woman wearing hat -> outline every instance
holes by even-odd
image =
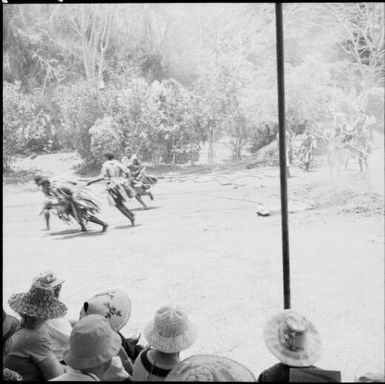
[[[63,353],[65,346],[69,339],[71,333],[72,327],[70,321],[64,317],[47,320],[45,324],[51,341],[51,349],[55,355],[59,362],[64,363],[63,358]],[[59,297],[64,280],[58,278],[52,271],[48,271],[42,273],[38,276],[34,278],[33,283],[39,282],[43,285],[45,285],[53,290],[53,293],[56,299],[59,299]]]
[[[68,367],[66,372],[50,381],[102,381],[106,372],[111,366],[113,357],[117,355],[120,349],[121,344],[119,335],[111,329],[109,322],[103,316],[94,314],[87,316],[79,320],[74,326],[72,330],[69,342],[64,353],[64,359]]]
[[[181,361],[179,356],[181,351],[186,349],[194,343],[197,337],[197,332],[195,327],[187,317],[185,313],[179,309],[167,306],[163,306],[156,312],[154,317],[146,326],[144,330],[144,335],[151,348],[142,351],[136,360],[134,366],[133,381],[164,381],[169,372]]]
[[[111,290],[93,296],[83,304],[83,307],[80,313],[80,318],[92,314],[99,314],[106,318],[109,322],[111,327],[121,338],[121,349],[119,353],[119,356],[124,367],[128,374],[132,375],[133,371],[133,367],[132,365],[138,355],[144,348],[137,344],[139,339],[126,339],[120,332],[123,327],[127,324],[131,314],[131,300],[125,292],[120,290]]]
[[[289,382],[290,376],[290,368],[307,368],[311,369],[318,368],[312,365],[320,358],[322,347],[321,339],[319,333],[311,322],[299,313],[290,309],[287,309],[271,317],[265,325],[263,333],[266,346],[270,351],[280,362],[262,372],[257,380],[260,382]]]
[[[50,338],[45,324],[47,320],[64,316],[67,311],[67,307],[54,296],[52,289],[38,282],[36,282],[27,293],[12,294],[8,302],[11,309],[18,313],[22,317],[21,327],[14,335],[9,338],[5,346],[6,354],[4,361],[4,366],[19,373],[25,381],[32,381],[49,380],[63,373],[64,368],[59,362],[52,351],[50,345]]]

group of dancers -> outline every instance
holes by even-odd
[[[149,187],[157,182],[157,178],[149,176],[144,173],[144,167],[140,162],[136,155],[133,155],[129,161],[126,157],[120,162],[115,159],[113,153],[105,153],[106,160],[103,165],[99,176],[95,177],[84,184],[71,181],[56,180],[41,176],[36,176],[34,179],[35,183],[39,186],[46,197],[41,214],[44,214],[46,225],[46,230],[50,230],[50,218],[51,212],[56,213],[59,218],[68,223],[74,220],[80,225],[82,231],[87,231],[86,223],[91,222],[101,225],[103,233],[107,230],[108,224],[96,216],[100,211],[100,203],[97,196],[87,186],[100,181],[105,180],[109,204],[116,207],[122,214],[128,218],[133,226],[135,225],[135,214],[125,206],[125,203],[134,197],[141,203],[144,209],[149,208],[143,201],[141,196],[148,195],[152,201],[153,197]]]

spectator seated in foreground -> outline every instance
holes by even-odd
[[[20,374],[25,381],[42,381],[51,379],[63,373],[64,369],[55,356],[50,346],[51,341],[45,324],[47,320],[62,317],[67,313],[67,307],[54,296],[52,289],[37,282],[35,282],[27,293],[12,294],[8,302],[10,307],[22,317],[21,328],[6,341],[5,350],[4,366]]]
[[[162,306],[155,314],[154,318],[148,322],[144,330],[144,335],[150,346],[151,347],[141,352],[135,362],[134,366],[133,381],[163,381],[168,374],[180,361],[180,351],[184,350],[191,346],[195,341],[197,337],[197,333],[195,325],[190,321],[185,313],[179,309],[168,306]]]
[[[102,315],[88,315],[77,322],[73,327],[68,344],[64,352],[64,361],[68,366],[66,372],[55,378],[49,381],[101,381],[105,373],[110,367],[112,362],[112,358],[117,355],[121,347],[121,343],[120,336],[112,330],[108,321]]]
[[[299,313],[289,309],[280,312],[269,319],[265,325],[263,333],[266,346],[270,351],[280,362],[262,372],[257,380],[260,382],[290,382],[290,367],[298,368],[319,369],[312,364],[319,360],[321,354],[322,346],[320,335],[312,323]]]
[[[69,339],[72,328],[71,324],[68,319],[62,317],[60,318],[50,319],[46,321],[45,325],[48,331],[48,334],[51,340],[51,348],[56,357],[58,361],[64,364],[63,357],[63,353],[65,346]],[[56,299],[59,299],[59,297],[64,280],[57,278],[55,274],[51,271],[47,271],[42,273],[33,279],[33,283],[38,282],[51,288]]]
[[[7,314],[3,307],[3,349],[6,342],[20,327],[20,321],[16,318],[13,316]]]
[[[3,307],[3,364],[4,366],[5,348],[6,341],[20,328],[20,321],[13,316],[9,315],[5,312]],[[21,381],[22,377],[18,373],[7,368],[3,368],[3,381]]]
[[[255,382],[257,381],[253,374],[250,370],[234,360],[222,356],[206,355],[194,355],[184,360],[172,369],[165,379],[165,381],[174,381],[217,382]]]
[[[80,313],[80,318],[92,314],[98,314],[106,318],[109,322],[111,327],[121,338],[121,345],[122,347],[119,353],[122,365],[129,375],[132,375],[133,371],[133,363],[143,347],[136,345],[139,339],[127,339],[119,332],[127,323],[130,317],[131,311],[131,302],[128,296],[125,292],[118,290],[111,290],[100,294],[96,294],[84,303]],[[113,359],[114,363],[118,357]]]

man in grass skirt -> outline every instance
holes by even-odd
[[[145,168],[139,160],[135,153],[129,160],[125,156],[122,160],[122,164],[130,171],[130,175],[128,177],[130,186],[134,189],[136,193],[135,197],[138,202],[143,206],[143,209],[148,209],[148,207],[143,200],[141,196],[148,196],[152,201],[154,198],[150,190],[151,184],[155,184],[157,181],[156,177],[149,176],[144,173]]]
[[[100,175],[88,182],[87,185],[106,179],[107,183],[108,200],[110,204],[114,206],[124,215],[130,220],[132,225],[135,225],[135,215],[123,204],[131,198],[136,196],[135,190],[131,187],[129,182],[130,172],[124,165],[115,159],[113,154],[106,152],[105,157],[107,158],[102,167]]]
[[[100,208],[95,195],[85,187],[80,186],[74,182],[55,181],[41,176],[36,176],[34,180],[37,185],[41,187],[43,192],[47,198],[43,206],[42,212],[45,217],[47,230],[50,230],[50,211],[53,209],[60,219],[68,223],[73,219],[80,225],[82,231],[87,231],[85,223],[89,221],[98,224],[102,226],[102,232],[107,231],[108,225],[94,215],[100,212]]]

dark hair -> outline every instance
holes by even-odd
[[[108,152],[104,154],[107,159],[110,160],[114,159],[114,155],[112,153]]]
[[[40,184],[40,183],[43,178],[43,177],[39,175],[35,177],[34,176],[34,181],[36,184]]]

